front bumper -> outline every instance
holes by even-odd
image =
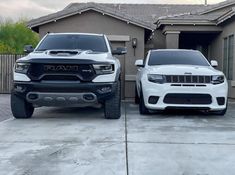
[[[226,82],[222,84],[216,85],[211,84],[207,84],[203,86],[171,86],[173,85],[169,83],[163,84],[158,84],[149,82],[145,82],[144,87],[143,85],[142,90],[144,98],[145,105],[148,109],[157,110],[163,110],[168,108],[197,109],[204,109],[212,111],[216,111],[223,110],[225,109],[227,104],[228,86]],[[175,101],[171,103],[168,98],[168,100],[166,100],[167,93],[169,95],[174,94],[187,98],[185,94],[189,94],[192,96],[197,96],[196,99],[185,99],[189,101],[188,105],[185,101],[179,98]],[[152,96],[158,97],[157,103],[153,104],[152,105],[149,101],[150,96],[154,97]],[[223,98],[225,102],[221,105],[218,101],[218,98]],[[206,97],[203,96],[211,96],[210,100],[206,101]],[[182,105],[179,103],[183,101]]]
[[[87,104],[102,103],[106,100],[112,97],[117,88],[117,82],[105,83],[81,83],[57,81],[55,82],[42,81],[40,82],[14,82],[12,93],[20,97],[33,104],[40,106],[58,106],[82,104]]]

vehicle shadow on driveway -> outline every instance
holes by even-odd
[[[42,107],[44,108],[40,108],[36,109],[34,115],[33,113],[33,118],[40,119],[50,118],[67,119],[76,118],[81,119],[85,118],[86,119],[103,119],[104,117],[104,112],[103,114],[104,109],[102,108],[96,108],[88,107],[84,108],[74,107],[70,107],[62,108],[64,107],[57,108],[59,107],[54,108],[46,107]]]
[[[213,113],[207,113],[204,111],[195,110],[183,109],[170,109],[162,111],[150,111],[150,114],[144,115],[139,114],[138,105],[134,104],[127,104],[127,115],[130,114],[134,115],[135,114],[139,116],[138,118],[153,119],[157,119],[174,118],[174,119],[178,118],[197,119],[210,119],[214,120],[215,119],[219,119],[223,120],[225,118],[233,118],[233,113],[234,105],[232,104],[229,105],[227,112],[224,116],[220,116]],[[129,116],[128,118],[130,118]]]
[[[104,107],[102,106],[97,106],[95,107],[46,107],[36,108],[34,113],[32,117],[32,119],[48,119],[52,118],[61,119],[70,119],[89,120],[98,120],[102,119],[105,120],[104,113]],[[123,116],[125,115],[124,106],[126,104],[122,104],[122,111],[121,115]]]

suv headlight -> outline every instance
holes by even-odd
[[[26,74],[29,68],[30,64],[28,63],[16,63],[15,66],[15,72],[19,73],[23,73]]]
[[[165,76],[164,75],[152,74],[148,74],[148,79],[150,82],[162,84],[166,82],[165,80],[166,80]]]
[[[112,64],[94,64],[93,67],[97,75],[98,74],[110,74],[114,73],[114,65]]]
[[[215,85],[217,84],[221,84],[224,83],[225,79],[226,78],[222,75],[215,75],[217,76],[212,76],[212,80],[211,83]]]

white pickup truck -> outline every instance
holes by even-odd
[[[127,53],[125,48],[118,48],[113,51],[106,36],[102,34],[65,33],[50,33],[44,37],[35,49],[28,45],[25,47],[25,51],[29,53],[26,57],[18,59],[14,68],[14,83],[11,95],[11,106],[12,112],[15,118],[29,118],[32,116],[35,107],[48,106],[59,106],[63,107],[68,106],[88,106],[100,103],[104,105],[105,118],[110,119],[116,119],[120,118],[120,85],[121,87],[120,80],[121,69],[119,60],[112,55],[119,55]]]

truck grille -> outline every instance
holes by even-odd
[[[75,75],[47,75],[43,76],[41,80],[52,81],[80,81],[79,77],[78,77]]]
[[[59,81],[82,81],[86,82],[90,81],[94,79],[96,75],[92,65],[88,64],[79,64],[81,65],[73,64],[50,64],[36,63],[32,63],[28,72],[28,75],[31,79],[36,81],[47,80],[54,81],[52,80]]]
[[[164,103],[169,104],[185,104],[202,105],[207,105],[212,103],[212,99],[211,95],[207,94],[177,94],[169,93],[171,94],[167,94],[164,98]]]
[[[210,76],[206,76],[190,75],[166,75],[166,82],[169,83],[194,83],[209,84],[211,83],[212,77]]]

